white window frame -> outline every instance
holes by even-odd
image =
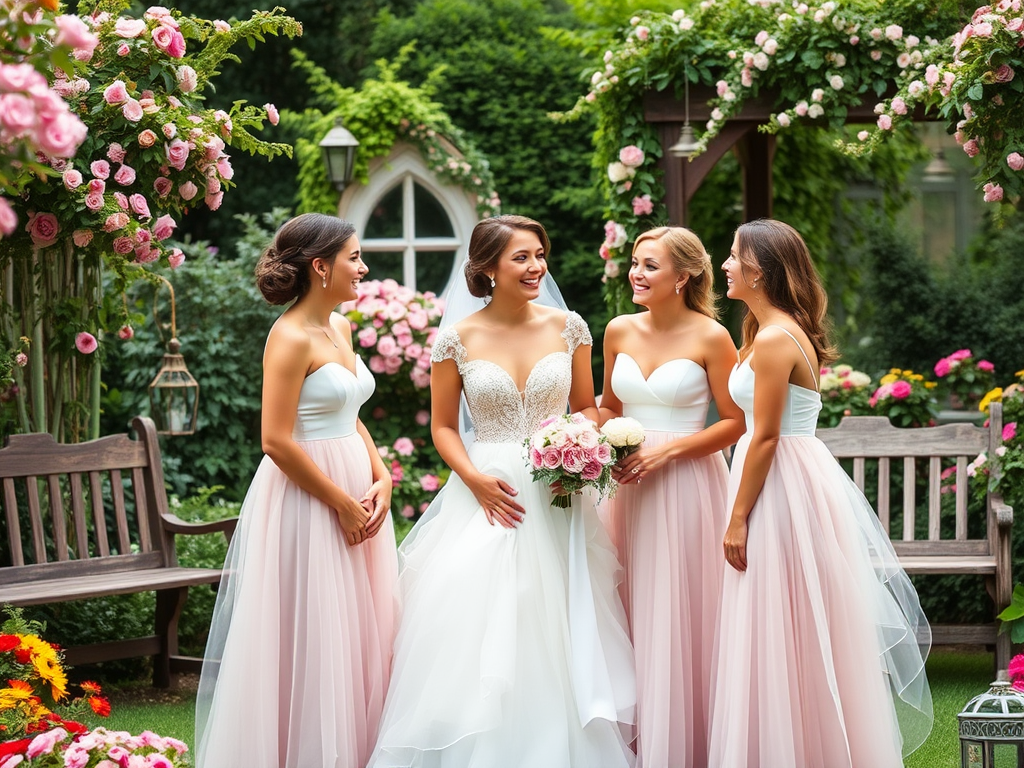
[[[479,219],[475,205],[475,198],[461,188],[442,183],[426,165],[418,148],[408,144],[398,144],[387,159],[372,162],[367,185],[350,185],[342,196],[338,214],[353,223],[358,233],[363,233],[377,204],[397,186],[402,185],[403,235],[399,238],[382,238],[366,239],[360,234],[360,243],[364,253],[385,252],[401,252],[403,256],[403,285],[416,290],[416,256],[417,252],[452,250],[453,258],[445,290],[467,255],[470,236]],[[454,237],[416,238],[415,231],[414,184],[417,183],[433,195],[448,216],[454,232]]]

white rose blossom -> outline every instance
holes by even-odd
[[[830,78],[830,83],[831,87],[835,90],[841,90],[844,86],[844,81],[842,77],[838,75],[835,75]]]
[[[601,428],[601,432],[607,437],[609,443],[617,449],[630,448],[634,449],[640,446],[645,440],[645,431],[643,427],[637,420],[627,417],[610,418]]]
[[[824,110],[821,104],[817,103],[811,104],[808,110],[808,116],[813,119],[820,117],[824,114]]]
[[[631,178],[635,173],[635,169],[631,168],[620,162],[616,161],[608,165],[607,173],[609,180],[613,183],[617,183],[625,181]]]

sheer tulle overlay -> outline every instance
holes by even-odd
[[[724,536],[728,471],[723,455],[717,452],[711,457],[673,462],[641,483],[622,486],[607,510],[608,521],[626,573],[623,591],[636,657],[637,679],[637,766],[645,768],[688,768],[707,765],[707,743],[714,632],[718,613],[723,564],[721,543]],[[645,446],[654,447],[685,435],[647,430]]]
[[[749,518],[746,573],[726,567],[716,650],[710,764],[722,768],[786,765],[808,768],[885,768],[902,765],[902,757],[921,744],[932,726],[931,699],[923,665],[931,637],[915,591],[868,502],[824,446],[814,435],[781,436],[764,486]],[[750,439],[744,435],[737,446],[730,482],[730,500],[735,496]],[[791,394],[807,396],[808,391],[791,386]]]
[[[455,474],[401,549],[402,622],[395,646],[394,672],[373,765],[377,768],[423,766],[434,768],[596,768],[632,765],[632,754],[621,735],[633,718],[634,681],[624,613],[615,595],[619,568],[611,545],[588,500],[577,498],[572,509],[552,508],[550,491],[531,480],[520,444],[473,443],[469,455],[481,472],[503,478],[519,491],[517,500],[526,510],[525,521],[513,530],[489,524],[476,499]],[[572,632],[570,558],[586,556],[591,582],[583,588],[595,597],[589,613],[595,625],[581,627],[586,636]],[[572,552],[573,517],[583,529],[584,552]],[[583,683],[604,693],[593,697],[578,689]]]
[[[215,610],[197,701],[197,765],[201,768],[363,768],[372,749],[387,688],[395,626],[397,562],[393,527],[389,518],[375,537],[353,548],[347,544],[335,512],[291,482],[269,458],[264,458],[250,487],[229,549]],[[299,441],[299,445],[331,479],[358,499],[371,486],[371,472],[366,446],[358,432],[341,437]],[[323,388],[325,401],[352,390],[357,379],[338,365],[303,391],[303,403],[310,405],[309,389]],[[302,426],[309,429],[325,419],[305,419]]]

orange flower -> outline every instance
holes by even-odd
[[[83,681],[80,686],[85,694],[91,696],[98,696],[102,691],[101,685],[93,681]]]
[[[100,696],[89,696],[88,702],[94,713],[102,717],[108,717],[111,712],[111,706],[107,698]]]
[[[58,10],[59,0],[37,0],[37,4],[55,13]]]

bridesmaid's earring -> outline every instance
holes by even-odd
[[[752,283],[752,288],[756,290],[757,288],[757,284],[758,280],[756,278]]]
[[[493,290],[496,284],[494,279],[492,276],[490,279],[490,286],[492,290]]]
[[[681,288],[681,287],[677,285],[675,288],[675,294],[680,294]]]
[[[322,274],[322,286],[325,290],[327,286],[327,281],[326,274]]]

